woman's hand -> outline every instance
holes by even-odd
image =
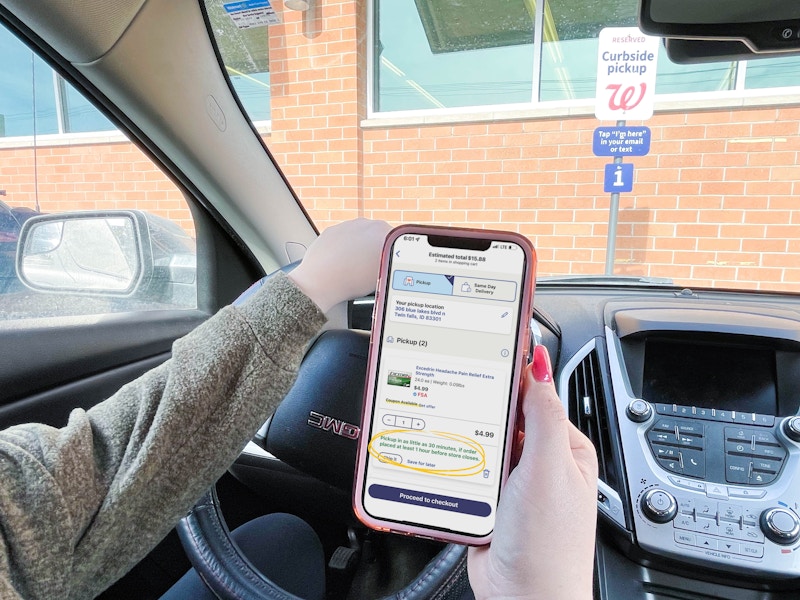
[[[356,219],[340,223],[325,230],[308,249],[301,263],[288,275],[291,280],[325,312],[337,304],[344,301],[367,294],[375,290],[383,243],[391,228],[386,222],[366,219]]]
[[[522,389],[522,409],[524,417],[524,443],[519,462],[510,475],[501,494],[492,544],[470,549],[468,567],[470,582],[477,598],[538,598],[550,600],[591,600],[596,518],[597,478],[597,463],[595,450],[591,443],[568,419],[555,390],[549,357],[545,346],[536,346],[534,360],[524,374]]]

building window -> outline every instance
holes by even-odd
[[[0,137],[23,136],[96,131],[110,131],[115,129],[112,123],[86,100],[69,84],[58,75],[41,59],[4,27],[0,27],[0,56],[4,57],[4,68],[0,74]]]
[[[375,72],[377,78],[375,108],[379,111],[391,111],[523,103],[530,103],[533,94],[534,28],[533,3],[522,0],[507,0],[498,2],[437,0],[375,0],[376,23]]]
[[[373,112],[385,112],[495,105],[529,105],[591,100],[595,94],[598,36],[603,27],[631,27],[637,24],[638,0],[596,0],[592,3],[575,0],[499,0],[487,3],[482,0],[373,0],[374,11],[373,86]],[[787,82],[800,81],[800,58],[780,58],[752,61],[746,67],[734,61],[683,65],[672,63],[661,45],[655,93],[662,96],[681,94],[704,94],[786,86]]]

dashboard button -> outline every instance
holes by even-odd
[[[694,498],[678,498],[678,504],[679,512],[682,514],[693,515],[695,508],[695,502]]]
[[[695,417],[707,420],[712,420],[712,410],[707,408],[697,408],[695,413]]]
[[[728,498],[727,486],[709,483],[706,488],[706,493],[707,497],[716,499],[725,500],[729,499]]]
[[[707,519],[697,520],[696,526],[696,530],[698,533],[710,535],[717,535],[719,532],[719,527],[715,520]]]
[[[672,433],[674,434],[676,431],[678,426],[678,422],[674,419],[662,418],[657,418],[652,430],[657,431],[662,431]]]
[[[690,515],[678,515],[673,522],[674,528],[689,531],[696,531],[696,524],[694,518]]]
[[[748,424],[755,424],[755,413],[751,413],[738,411],[734,411],[732,414],[732,419],[735,423]]]
[[[753,434],[755,443],[760,444],[765,444],[777,446],[780,446],[780,442],[778,440],[771,432],[763,431],[754,431]]]
[[[718,549],[718,540],[714,538],[703,535],[696,535],[697,541],[696,545],[702,548],[716,550]]]
[[[767,458],[782,460],[786,455],[786,451],[781,447],[779,447],[757,443],[751,454],[756,457]]]
[[[744,542],[740,544],[740,551],[741,555],[756,558],[762,558],[764,554],[764,546],[761,544],[756,544]]]
[[[777,478],[777,474],[773,473],[769,473],[754,471],[751,476],[750,481],[751,485],[763,485],[771,483]]]
[[[657,458],[662,459],[674,459],[678,460],[680,457],[680,452],[677,448],[656,444],[652,444],[652,448]]]
[[[704,478],[705,476],[705,457],[703,452],[695,450],[689,450],[683,449],[680,451],[681,457],[681,461],[683,469],[683,474],[691,477]]]
[[[678,425],[678,429],[679,433],[684,434],[702,437],[704,434],[704,427],[702,423],[684,422],[683,423],[679,422]]]
[[[761,490],[744,488],[740,488],[731,487],[729,490],[729,496],[732,498],[745,498],[758,499],[762,498],[766,495],[767,491],[765,490]]]
[[[677,501],[670,493],[660,489],[655,488],[649,490],[642,496],[640,505],[645,517],[654,522],[662,524],[671,521],[677,514]]]
[[[729,540],[720,540],[719,545],[719,550],[724,552],[728,552],[736,554],[741,554],[740,547],[741,545],[737,542]]]
[[[756,526],[747,526],[740,531],[740,539],[751,542],[758,543],[764,543],[765,538],[763,532]]]
[[[655,405],[657,414],[677,414],[677,406],[673,404],[656,403]]]
[[[775,417],[771,415],[763,415],[757,414],[755,424],[763,426],[767,426],[772,427],[775,423]]]
[[[719,528],[719,534],[727,538],[737,539],[741,537],[741,530],[738,523],[725,522],[721,522]]]
[[[752,463],[750,458],[746,457],[735,456],[727,455],[725,461],[725,477],[727,482],[732,483],[744,484],[749,483],[752,470]]]
[[[741,440],[743,441],[725,441],[725,451],[727,455],[752,456],[752,444],[749,440],[747,441]]]
[[[732,411],[726,410],[716,410],[716,409],[712,411],[713,420],[717,421],[726,422],[733,422]]]
[[[706,492],[706,484],[707,483],[673,476],[669,476],[670,481],[676,486],[682,488],[702,492]]]
[[[696,537],[694,534],[683,531],[674,531],[674,538],[677,543],[682,544],[692,545],[692,546],[696,545]]]
[[[755,457],[752,459],[753,465],[753,469],[757,471],[763,471],[767,472],[776,473],[780,470],[781,466],[781,461],[774,460]]]
[[[676,440],[674,433],[672,434],[665,432],[654,431],[650,430],[647,435],[649,442],[655,444],[674,444]]]
[[[743,441],[750,442],[752,439],[753,431],[743,428],[735,427],[724,427],[725,439],[730,440]]]
[[[704,500],[698,500],[695,505],[696,513],[697,518],[716,519],[717,509],[717,503],[712,501]]]
[[[682,447],[691,448],[702,450],[704,446],[702,437],[690,436],[681,434],[677,439],[676,444]]]
[[[677,473],[683,473],[683,469],[681,466],[679,459],[668,458],[666,459],[660,459],[659,463],[661,467],[669,471]]]
[[[720,503],[719,510],[718,509],[720,519],[728,521],[732,521],[738,523],[741,519],[743,515],[743,508],[741,505],[725,503]]]

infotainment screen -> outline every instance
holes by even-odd
[[[646,400],[656,403],[665,403],[777,415],[776,366],[775,351],[768,348],[740,345],[727,345],[649,337],[645,343],[642,396]]]

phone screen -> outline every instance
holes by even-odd
[[[374,518],[479,537],[492,533],[502,473],[513,373],[517,349],[521,294],[526,258],[523,249],[514,242],[482,240],[473,249],[435,245],[437,238],[414,234],[398,236],[391,249],[388,278],[382,291],[385,297],[377,375],[369,431],[369,442],[362,501],[365,511]]]

